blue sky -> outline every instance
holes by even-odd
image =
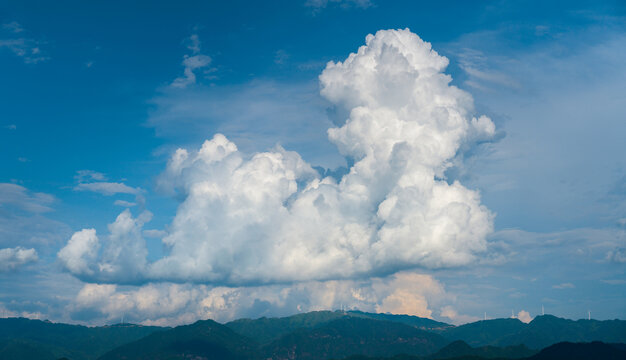
[[[0,4],[0,63],[3,71],[0,92],[0,264],[0,306],[6,314],[92,324],[112,323],[126,312],[136,323],[177,324],[208,317],[223,320],[244,316],[282,315],[349,304],[367,311],[400,311],[460,324],[483,316],[504,317],[522,310],[535,317],[543,304],[548,312],[571,318],[585,317],[589,309],[597,319],[626,318],[626,121],[626,6],[620,1],[591,2],[489,1],[481,3],[347,0],[262,2],[62,2],[7,1]],[[250,251],[265,249],[246,233],[255,219],[236,222],[229,216],[225,231],[213,223],[222,213],[210,206],[191,213],[194,201],[187,185],[205,182],[209,175],[189,164],[186,174],[171,178],[172,155],[180,147],[192,154],[219,132],[236,145],[245,165],[260,151],[287,157],[276,145],[298,154],[318,175],[304,170],[296,183],[301,190],[312,176],[342,178],[360,156],[337,149],[343,140],[329,140],[328,129],[343,127],[350,116],[349,95],[320,95],[320,90],[334,83],[320,78],[329,61],[343,61],[365,44],[365,37],[383,29],[407,29],[429,43],[439,55],[447,57],[451,84],[473,96],[472,116],[486,115],[495,126],[495,133],[463,143],[436,179],[480,192],[480,203],[494,218],[485,221],[485,231],[468,241],[459,236],[443,251],[465,256],[458,262],[432,258],[390,259],[368,269],[347,268],[345,275],[313,270],[305,277],[249,276],[247,260],[266,269],[283,269],[284,264],[251,258]],[[222,264],[217,256],[193,260],[211,268],[217,277],[178,268],[179,255],[202,248],[197,222],[236,245],[232,263]],[[81,229],[95,229],[99,240],[91,263],[69,262],[68,240],[78,233],[84,246],[95,244]],[[143,254],[149,265],[164,259],[172,261],[149,274],[131,266],[135,257],[116,257],[120,262],[106,262],[117,245],[121,253]],[[415,234],[415,243],[390,243],[386,253],[416,248],[425,241]],[[122,269],[106,276],[94,271],[98,264],[114,264]],[[340,225],[348,222],[342,214],[329,217]],[[195,219],[193,225],[184,225],[184,217]],[[219,178],[224,187],[237,185]]]

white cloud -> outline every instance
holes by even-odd
[[[442,297],[445,293],[443,286],[431,276],[422,274],[405,272],[396,274],[390,279],[377,279],[373,281],[372,287],[379,292],[387,295],[381,298],[375,308],[377,312],[384,313],[405,314],[428,318],[432,318],[432,311],[429,307],[428,298],[438,297]]]
[[[367,36],[365,45],[343,62],[330,62],[320,77],[322,95],[350,115],[342,127],[328,129],[329,138],[345,156],[354,159],[354,164],[340,180],[321,178],[297,153],[287,151],[279,146],[272,150],[248,156],[240,152],[235,144],[219,133],[205,142],[198,151],[179,149],[173,156],[160,180],[161,186],[176,189],[184,198],[164,240],[170,253],[153,263],[139,262],[142,251],[136,251],[132,262],[119,263],[120,258],[111,258],[92,279],[96,281],[142,281],[207,282],[232,286],[350,278],[389,273],[416,266],[436,268],[466,265],[487,248],[486,235],[492,231],[492,214],[481,204],[478,192],[467,189],[457,181],[450,183],[440,180],[453,159],[465,144],[494,135],[494,124],[486,117],[474,117],[472,96],[448,84],[452,79],[443,73],[448,61],[432,50],[429,44],[407,30],[391,30]],[[127,210],[119,216],[136,225],[118,228],[120,238],[133,233],[123,245],[130,246],[129,240],[136,241],[137,250],[145,246],[139,230],[144,221],[135,221]],[[388,307],[406,306],[390,298]]]
[[[99,193],[108,196],[114,195],[119,193],[124,194],[140,195],[143,191],[139,188],[134,188],[119,182],[95,182],[91,183],[80,183],[74,187],[74,190],[79,191],[89,191]]]
[[[525,323],[530,323],[532,320],[533,319],[527,311],[523,310],[522,310],[517,314],[516,318]]]
[[[18,311],[13,311],[7,308],[4,304],[0,303],[0,318],[7,318],[22,317],[32,319],[40,319],[44,318],[43,314],[40,312]]]
[[[190,36],[187,47],[192,51],[192,55],[185,55],[182,64],[184,68],[183,76],[177,78],[172,82],[171,86],[177,88],[183,88],[196,83],[196,70],[209,66],[212,60],[210,56],[202,54],[200,54],[200,43],[197,33]]]
[[[445,301],[450,295],[445,292],[442,285],[430,276],[416,273],[401,273],[384,278],[375,278],[368,280],[348,280],[317,282],[307,282],[289,285],[276,285],[249,287],[212,287],[205,285],[179,284],[149,284],[139,287],[125,288],[114,285],[86,284],[68,307],[69,313],[91,311],[100,313],[100,322],[118,321],[122,315],[129,321],[139,321],[145,324],[168,325],[177,325],[208,318],[220,321],[227,321],[243,317],[276,316],[290,315],[295,313],[319,310],[333,310],[341,307],[373,312],[394,310],[398,313],[429,317],[432,312],[431,306]],[[407,307],[389,306],[390,301],[404,303]],[[415,309],[409,305],[419,305]]]
[[[441,308],[440,316],[450,319],[451,322],[457,325],[473,322],[481,320],[481,317],[459,314],[452,305],[447,305]]]
[[[145,210],[138,218],[134,219],[127,208],[116,218],[115,222],[108,225],[109,235],[103,247],[94,229],[85,229],[74,234],[65,247],[58,252],[58,258],[65,269],[79,277],[89,280],[95,278],[101,281],[109,282],[114,281],[128,282],[132,283],[142,279],[146,266],[147,251],[145,241],[142,236],[141,231],[142,226],[151,219],[152,214]]]
[[[89,275],[94,273],[94,266],[93,261],[96,259],[100,245],[95,229],[84,229],[75,233],[74,233],[66,245],[57,254],[59,260],[65,268],[74,274],[79,275]]]
[[[24,265],[29,263],[36,262],[38,259],[37,251],[33,248],[27,249],[20,247],[16,247],[14,248],[8,248],[0,249],[0,273],[16,269]]]

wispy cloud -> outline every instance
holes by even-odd
[[[559,290],[566,289],[571,289],[575,288],[575,285],[571,283],[560,283],[562,284],[557,284],[552,286],[552,288],[557,289],[561,289]]]
[[[134,188],[127,185],[123,183],[117,182],[94,182],[92,183],[80,183],[74,187],[74,190],[79,191],[87,191],[99,193],[104,195],[109,196],[117,194],[127,194],[138,195],[142,193],[142,190],[139,188]]]
[[[172,82],[171,86],[175,88],[183,88],[196,83],[196,71],[200,69],[208,67],[212,61],[211,57],[200,53],[201,49],[201,44],[197,34],[193,34],[187,40],[186,38],[187,47],[192,53],[185,55],[182,64],[184,67],[183,76],[177,78]],[[207,74],[214,69],[208,69],[205,73]]]
[[[20,33],[24,31],[24,30],[20,24],[18,22],[14,21],[12,22],[3,24],[2,27],[4,29],[10,32],[15,33]]]
[[[106,175],[102,173],[91,170],[79,170],[74,177],[77,182],[81,183],[89,181],[103,181],[107,180]]]
[[[38,213],[47,212],[53,210],[48,206],[55,201],[55,197],[49,194],[32,192],[20,185],[9,183],[0,183],[0,208],[8,205],[13,206],[25,211],[33,213]]]
[[[133,207],[137,205],[137,203],[135,202],[131,202],[123,200],[119,200],[119,199],[114,201],[114,205],[125,207]]]
[[[22,36],[24,30],[18,22],[11,22],[2,25],[4,35],[0,39],[0,49],[3,48],[7,49],[17,56],[22,58],[25,63],[34,64],[48,60],[49,58],[41,48],[42,42],[35,39]]]
[[[321,10],[331,6],[337,6],[344,9],[353,8],[361,8],[363,9],[372,7],[375,4],[370,0],[307,0],[304,4],[304,6],[312,9],[314,14],[318,14]]]
[[[466,48],[458,55],[459,65],[463,71],[468,75],[469,79],[465,81],[466,85],[483,90],[491,90],[493,85],[506,87],[512,89],[518,89],[522,86],[514,79],[502,72],[489,68],[488,61],[485,54],[477,50]]]

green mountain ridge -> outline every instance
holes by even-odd
[[[440,335],[422,330],[400,323],[364,318],[349,317],[335,320],[315,328],[297,330],[266,346],[264,352],[267,358],[279,360],[296,359],[303,359],[308,360],[338,358],[356,354],[372,356],[379,356],[387,354],[399,354],[426,355],[435,351],[445,345],[447,341]]]
[[[353,356],[366,356],[381,358],[433,360],[438,359],[513,359],[530,358],[557,343],[590,343],[594,341],[613,343],[610,348],[601,348],[609,352],[626,351],[626,341],[626,321],[569,320],[547,315],[538,317],[528,324],[515,319],[494,319],[456,326],[408,315],[376,314],[354,311],[344,312],[319,311],[278,318],[240,319],[224,324],[209,320],[202,320],[192,324],[169,328],[153,327],[129,324],[89,327],[18,318],[0,319],[0,360],[55,359],[64,357],[70,360],[113,359],[233,359],[320,360]]]
[[[602,341],[610,343],[626,342],[626,321],[620,320],[607,320],[603,321],[595,320],[572,320],[559,318],[551,315],[542,315],[534,318],[530,323],[526,324],[516,319],[499,319],[480,321],[446,329],[440,334],[450,340],[463,340],[473,347],[490,345],[499,346],[524,345],[532,349],[541,349],[553,344],[561,342],[583,342]]]
[[[88,360],[95,359],[106,352],[124,344],[141,338],[163,328],[130,324],[95,327],[90,327],[21,318],[6,318],[0,320],[0,343],[6,343],[19,340],[23,343],[24,347],[36,348],[40,351],[50,353],[57,358],[66,357],[72,360]],[[7,351],[0,347],[0,359],[10,358],[3,354]]]
[[[239,360],[255,358],[256,343],[252,340],[236,333],[227,327],[212,320],[201,320],[193,324],[181,326],[171,329],[155,332],[143,338],[121,346],[103,355],[99,359],[103,360],[124,359],[142,359],[149,360],[193,358],[212,360],[227,359]]]

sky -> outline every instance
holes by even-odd
[[[516,317],[526,322],[543,312],[569,318],[626,319],[626,5],[620,1],[449,1],[445,2],[352,0],[123,2],[119,1],[8,1],[0,3],[0,314],[90,325],[112,324],[121,321],[159,325],[178,325],[209,318],[223,322],[243,317],[282,316],[315,310],[354,309],[416,315],[456,324],[487,318]]]

